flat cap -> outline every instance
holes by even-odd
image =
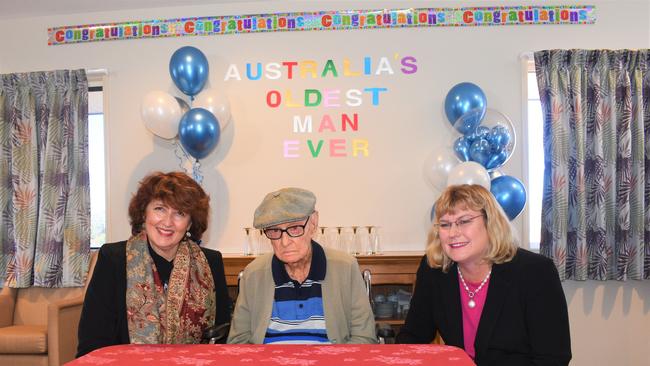
[[[315,208],[316,198],[314,194],[307,190],[299,188],[283,188],[266,195],[261,203],[255,211],[253,225],[256,229],[261,229],[276,225],[299,220],[306,218],[314,212]]]

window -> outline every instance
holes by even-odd
[[[91,217],[91,248],[99,248],[106,240],[106,196],[105,163],[104,124],[104,115],[103,111],[104,99],[103,87],[101,81],[94,81],[92,75],[89,75],[88,112],[88,128],[90,195]]]
[[[527,121],[525,131],[525,138],[527,153],[527,158],[526,165],[528,185],[528,234],[529,248],[533,250],[539,250],[540,243],[541,223],[541,211],[543,191],[544,166],[543,133],[543,116],[542,112],[533,60],[529,59],[526,65],[526,88],[525,88],[527,103]]]

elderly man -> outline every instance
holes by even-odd
[[[318,227],[318,213],[315,209],[316,198],[312,192],[298,188],[285,188],[266,195],[254,214],[254,227],[262,230],[271,241],[274,253],[260,256],[246,267],[240,283],[240,291],[235,308],[228,343],[376,343],[374,318],[356,260],[348,254],[322,247],[311,238]]]

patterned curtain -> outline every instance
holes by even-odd
[[[548,50],[535,53],[535,66],[544,119],[544,143],[545,163],[542,214],[541,252],[555,261],[562,279],[583,280],[605,280],[650,279],[650,50]]]
[[[0,286],[17,287],[63,287],[82,286],[89,259],[90,231],[90,207],[88,157],[88,83],[84,69],[0,75],[0,266]]]

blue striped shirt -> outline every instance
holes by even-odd
[[[272,269],[275,286],[274,300],[271,318],[264,339],[264,344],[297,343],[301,344],[314,343],[329,343],[326,330],[323,306],[321,285],[326,273],[326,260],[324,251],[320,245],[312,240],[312,260],[309,273],[306,280],[302,284],[290,278],[282,262],[274,256],[272,260]]]

